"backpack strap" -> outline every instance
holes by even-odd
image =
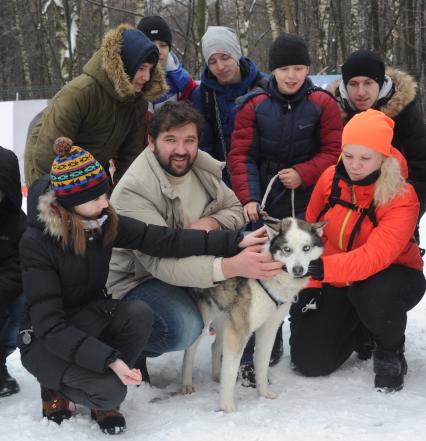
[[[347,251],[351,251],[356,235],[359,233],[362,223],[367,216],[375,228],[378,224],[375,209],[374,199],[368,208],[359,207],[359,206],[353,203],[340,199],[341,190],[338,184],[340,179],[335,171],[333,179],[329,198],[325,206],[316,219],[316,223],[322,218],[329,209],[337,204],[358,212],[360,215],[350,235],[346,252]]]

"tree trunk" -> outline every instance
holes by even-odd
[[[296,33],[296,28],[292,10],[290,4],[289,0],[284,0],[282,1],[283,5],[284,13],[286,20],[286,31],[290,33]]]
[[[141,18],[145,16],[146,7],[145,0],[136,0],[135,5],[135,14],[139,14],[134,16],[135,18],[135,25],[137,25],[137,24]]]
[[[28,88],[30,98],[32,94],[31,91],[32,86],[29,61],[25,43],[22,30],[21,19],[21,9],[18,4],[18,0],[13,0],[14,11],[15,19],[15,25],[17,33],[17,37],[19,45],[21,56],[24,79],[25,86]]]
[[[278,22],[278,16],[274,1],[272,0],[265,0],[265,4],[269,21],[270,23],[272,34],[272,38],[275,39],[281,34],[281,30],[280,26]]]
[[[200,42],[197,53],[198,63],[199,66],[203,65],[203,59],[201,51],[201,39],[205,32],[206,28],[206,15],[207,13],[206,0],[196,0],[196,6],[195,15],[196,33],[197,41]]]
[[[250,26],[250,22],[251,14],[256,3],[256,0],[253,0],[247,13],[246,12],[246,2],[243,0],[235,0],[236,8],[236,19],[238,32],[240,40],[241,49],[244,56],[247,56],[249,52],[248,35],[248,30]]]

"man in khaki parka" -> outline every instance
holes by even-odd
[[[222,172],[224,164],[212,158],[209,154],[198,150],[202,124],[202,117],[189,103],[168,101],[155,112],[148,128],[148,146],[133,163],[113,191],[111,201],[119,213],[148,223],[178,228],[187,228],[207,230],[222,229],[234,230],[242,227],[244,223],[242,206],[233,192],[222,180]],[[157,356],[163,353],[185,349],[201,334],[203,321],[196,305],[186,287],[210,287],[227,278],[238,276],[264,279],[272,277],[282,271],[281,263],[271,261],[270,254],[261,253],[262,245],[257,249],[247,249],[230,258],[216,258],[212,256],[202,256],[179,259],[171,258],[153,258],[142,253],[120,249],[113,249],[107,286],[114,298],[122,298],[126,301],[142,300],[148,304],[154,313],[154,321],[152,333],[143,351],[143,356]],[[144,371],[144,360],[136,365]]]

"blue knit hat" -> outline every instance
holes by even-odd
[[[131,80],[132,80],[140,66],[145,62],[153,63],[155,68],[155,66],[158,62],[159,58],[159,52],[155,44],[141,31],[137,29],[129,29],[122,33],[122,39],[121,56],[125,71]]]

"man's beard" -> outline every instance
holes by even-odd
[[[191,169],[196,157],[191,161],[190,155],[172,155],[166,160],[159,155],[157,147],[156,149],[155,147],[154,154],[162,168],[168,173],[173,176],[177,177],[181,177],[187,174]],[[186,160],[186,168],[177,170],[172,164],[173,159],[183,159],[184,157]]]

